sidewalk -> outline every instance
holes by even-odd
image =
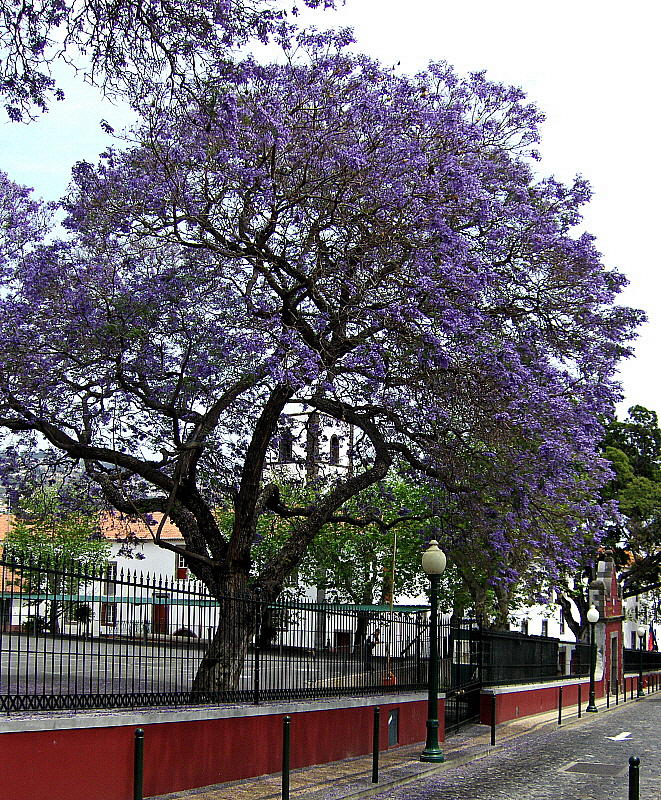
[[[444,742],[442,748],[446,761],[440,764],[427,764],[419,761],[419,755],[425,744],[408,745],[381,752],[379,758],[379,784],[371,784],[372,756],[361,756],[341,761],[292,770],[290,776],[290,800],[352,800],[384,792],[390,787],[402,786],[425,775],[456,767],[498,752],[506,742],[548,726],[557,726],[557,710],[504,723],[497,727],[495,747],[490,745],[490,727],[483,725],[470,725]],[[271,800],[281,800],[281,776],[276,774],[159,796],[155,800]],[[563,709],[562,727],[578,722],[576,706]],[[587,722],[596,716],[584,712],[580,722]],[[599,711],[606,711],[605,698],[597,702]],[[609,707],[615,709],[614,700]]]

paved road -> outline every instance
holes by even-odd
[[[445,770],[414,783],[372,797],[381,800],[625,800],[628,796],[628,761],[630,754],[641,758],[640,779],[640,800],[661,800],[661,695],[657,694],[638,702],[628,702],[615,709],[561,728],[550,728],[515,739],[487,758],[473,762],[463,767]],[[568,771],[574,766],[586,769],[600,770],[599,765],[621,770],[618,775],[602,775]],[[631,736],[615,741],[607,737],[616,737],[628,732]]]

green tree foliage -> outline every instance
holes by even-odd
[[[73,598],[87,581],[85,576],[103,569],[110,553],[110,544],[100,535],[97,516],[78,511],[68,512],[59,500],[57,491],[53,489],[40,489],[20,503],[16,511],[16,518],[5,540],[5,558],[20,565],[14,569],[26,594],[45,599],[47,608],[45,624],[53,634],[59,632],[61,615],[69,611],[76,620],[80,611]]]
[[[324,527],[322,535],[314,542],[300,572],[305,580],[312,581],[325,588],[329,598],[361,604],[387,604],[398,595],[418,595],[424,592],[426,585],[421,567],[421,554],[428,536],[427,532],[429,511],[422,508],[420,489],[400,480],[393,480],[371,487],[345,509],[348,516],[365,519],[365,524],[361,526],[350,525],[346,523],[333,523]]]
[[[656,412],[637,405],[630,408],[625,421],[614,420],[608,425],[604,439],[603,452],[610,462],[615,477],[604,488],[604,499],[616,501],[621,515],[620,524],[610,530],[606,542],[614,551],[618,565],[623,569],[623,590],[625,596],[631,596],[661,586],[661,433]]]
[[[429,540],[436,537],[448,557],[448,566],[442,580],[440,599],[441,610],[462,616],[466,610],[481,617],[485,624],[506,629],[513,610],[548,600],[557,586],[567,550],[587,555],[594,542],[589,529],[580,535],[567,522],[564,509],[545,507],[540,496],[534,508],[516,508],[517,503],[500,497],[500,502],[484,488],[455,496],[434,486],[399,477],[379,483],[344,505],[338,521],[324,525],[294,574],[289,575],[288,592],[296,594],[305,586],[323,587],[327,599],[364,605],[389,603],[393,597],[425,595],[429,585],[421,567],[421,555]],[[292,534],[292,523],[274,514],[266,514],[259,520],[254,569],[260,570]],[[278,490],[286,504],[304,506],[319,488],[317,481],[303,487],[282,481]],[[228,512],[222,524],[230,531],[232,518]],[[566,543],[562,556],[557,551]]]
[[[609,463],[613,478],[600,490],[604,504],[612,503],[619,513],[605,528],[599,547],[612,551],[616,565],[621,572],[624,597],[632,596],[661,586],[661,433],[656,412],[639,405],[630,407],[624,420],[611,419],[606,425],[601,448],[604,457]],[[600,554],[593,546],[591,555],[585,559],[581,567],[566,574],[563,581],[563,592],[560,599],[568,625],[578,639],[586,630],[585,615],[589,606],[588,586],[594,577],[594,565]],[[579,611],[580,621],[573,620],[571,600]]]

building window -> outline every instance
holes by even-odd
[[[525,635],[528,635],[529,631],[529,623],[528,619],[524,619],[521,623],[521,633]]]
[[[108,562],[105,569],[104,592],[105,595],[114,596],[116,593],[117,567],[117,562]]]
[[[340,460],[340,443],[338,435],[332,435],[330,439],[330,449],[329,456],[331,465],[338,465]]]
[[[281,462],[293,462],[293,436],[291,432],[288,428],[284,428],[280,435],[278,444],[279,460]]]
[[[102,602],[100,610],[100,624],[109,627],[115,627],[117,615],[117,603]]]
[[[560,633],[563,634],[566,632],[566,627],[565,616],[563,608],[561,607],[559,611],[559,615]]]
[[[636,649],[637,644],[636,641],[636,630],[632,630],[630,636],[631,634],[631,649]]]
[[[543,621],[542,619],[542,624],[541,635],[544,636],[548,636],[548,620],[544,619]]]
[[[155,592],[154,595],[152,609],[152,633],[157,634],[167,634],[169,631],[169,605],[168,603],[169,597],[168,593],[162,592]]]
[[[177,553],[175,557],[176,564],[175,567],[175,576],[177,580],[187,580],[189,577],[189,571],[186,562],[184,558],[181,554]]]

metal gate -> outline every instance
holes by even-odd
[[[445,695],[445,734],[455,733],[464,726],[479,721],[480,711],[480,698],[482,685],[481,674],[481,647],[482,643],[481,630],[478,624],[472,621],[462,621],[461,625],[449,625],[443,632],[442,650],[444,667],[442,672]]]

